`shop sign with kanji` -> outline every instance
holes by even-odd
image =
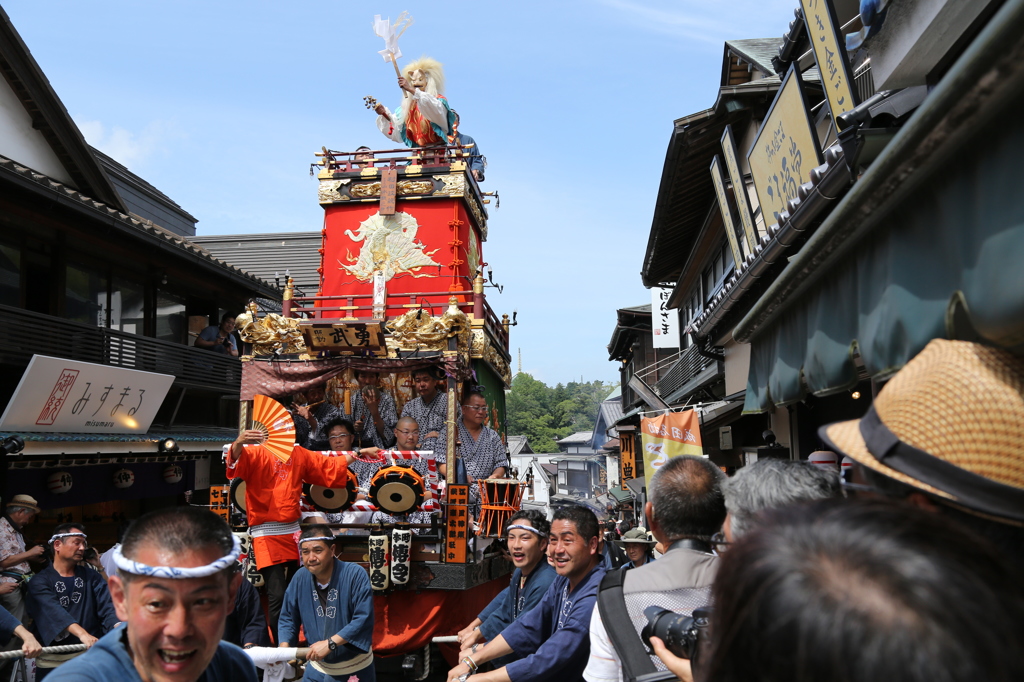
[[[341,323],[301,322],[300,326],[307,348],[314,353],[325,351],[344,353],[379,352],[385,351],[385,342],[380,322],[361,322]]]
[[[857,106],[856,95],[853,85],[853,80],[845,47],[845,37],[839,32],[839,24],[834,7],[829,0],[801,0],[801,6],[810,40],[830,111],[834,120]]]
[[[800,75],[795,66],[791,67],[746,157],[766,227],[777,223],[789,200],[796,198],[799,186],[810,181],[810,170],[823,163],[816,133],[811,120]]]
[[[126,434],[147,432],[174,380],[174,376],[38,355],[34,354],[0,420],[0,431],[94,433]]]

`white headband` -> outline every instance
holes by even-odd
[[[130,574],[172,579],[184,579],[208,577],[217,573],[235,564],[242,550],[238,536],[232,534],[233,548],[228,554],[204,566],[194,567],[150,566],[124,557],[122,552],[123,546],[119,544],[113,552],[113,560],[118,569]]]
[[[316,536],[314,537],[310,537],[302,538],[298,541],[300,545],[305,542],[310,541],[323,541],[332,542],[336,539],[335,536]]]
[[[48,544],[52,544],[58,539],[62,539],[68,537],[80,537],[87,540],[87,534],[80,532],[67,532],[65,533],[54,534],[49,540]]]
[[[543,534],[537,529],[531,526],[523,524],[515,524],[508,526],[507,530],[520,529],[528,531],[533,533],[539,536],[539,537],[543,537]]]

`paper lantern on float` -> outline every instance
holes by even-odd
[[[115,488],[124,489],[131,487],[133,485],[135,478],[132,470],[125,468],[114,471],[112,478]]]
[[[164,468],[163,473],[163,478],[166,483],[171,484],[177,484],[183,479],[183,470],[181,466],[173,464]]]
[[[49,475],[47,479],[47,489],[52,494],[62,494],[66,493],[72,488],[73,480],[72,475],[66,471],[58,471]]]
[[[852,473],[854,462],[849,456],[843,456],[840,465],[841,476],[843,480],[849,481],[849,477]]]

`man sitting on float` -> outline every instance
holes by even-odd
[[[444,75],[442,65],[432,58],[424,57],[405,65],[403,76],[398,78],[398,85],[404,92],[402,105],[392,114],[385,105],[379,104],[374,108],[378,115],[377,126],[384,135],[395,142],[412,147],[426,147],[446,144],[447,136],[452,134],[455,117],[446,99],[442,94],[444,89]]]

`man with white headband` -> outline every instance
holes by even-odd
[[[116,615],[127,623],[103,636],[88,652],[52,673],[51,682],[197,682],[257,682],[255,668],[249,657],[237,646],[221,641],[226,618],[234,604],[236,591],[242,577],[238,570],[239,541],[221,519],[210,511],[195,507],[176,507],[147,513],[133,523],[113,557],[118,573],[108,579]]]
[[[81,644],[91,647],[101,637],[119,624],[106,584],[100,574],[83,565],[83,556],[88,544],[84,525],[79,523],[66,523],[57,525],[48,543],[53,553],[53,563],[37,573],[29,582],[26,602],[28,615],[33,619],[32,630],[43,647]],[[37,679],[45,678],[54,668],[81,654],[75,652],[64,654],[42,654],[37,661]]]
[[[279,623],[280,647],[296,646],[299,626],[303,628],[310,647],[303,679],[318,682],[376,682],[372,644],[374,621],[373,594],[367,573],[361,566],[340,561],[333,554],[334,537],[328,526],[317,524],[304,528],[299,539],[303,568],[296,573],[286,592]]]
[[[460,660],[466,656],[475,653],[481,642],[493,640],[510,624],[538,604],[557,574],[546,558],[550,525],[544,514],[536,510],[523,510],[514,514],[506,526],[507,549],[515,567],[508,587],[496,596],[477,618],[458,634],[461,651]],[[514,653],[508,656],[496,659],[492,664],[497,668],[521,657]]]

